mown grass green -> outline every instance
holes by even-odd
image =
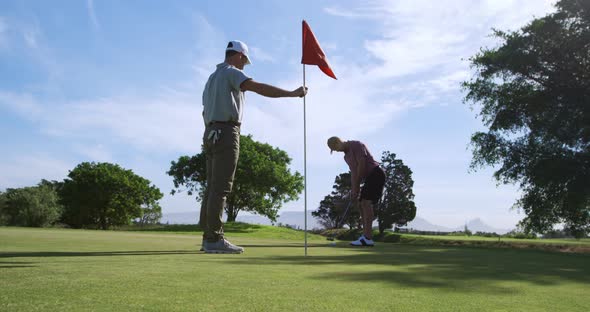
[[[540,238],[534,239],[522,239],[499,237],[501,238],[496,237],[468,236],[446,236],[426,235],[404,234],[402,235],[407,238],[423,239],[446,240],[454,240],[485,241],[494,242],[498,241],[520,243],[547,244],[565,244],[585,246],[590,246],[590,238],[576,239],[572,238],[562,239],[544,239]]]
[[[590,255],[523,249],[493,248],[474,248],[383,243],[373,248],[353,248],[340,241],[333,248],[321,237],[311,236],[307,257],[304,256],[301,232],[290,233],[296,238],[270,238],[277,228],[243,226],[242,232],[228,232],[230,240],[247,248],[242,255],[212,255],[199,252],[200,232],[178,233],[15,228],[0,228],[0,311],[588,311],[590,306],[587,296],[590,285]]]
[[[305,237],[305,232],[299,231],[284,227],[279,227],[244,223],[240,222],[230,222],[224,224],[224,229],[226,233],[232,237],[249,237],[293,240],[303,240]],[[152,232],[176,234],[202,234],[202,231],[198,225],[186,224],[176,224],[174,225],[158,225],[142,227],[133,226],[122,228],[120,230],[143,232]],[[308,233],[308,240],[312,240],[316,241],[325,239],[326,238],[316,234]]]

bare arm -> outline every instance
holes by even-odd
[[[254,92],[263,96],[274,98],[285,97],[303,97],[307,92],[307,87],[300,87],[292,91],[288,91],[271,85],[257,82],[251,79],[242,82],[240,86],[243,91],[250,91]]]
[[[357,160],[357,163],[353,172],[351,172],[351,189],[353,196],[356,196],[355,200],[360,195],[360,191],[361,177],[365,176],[365,165],[366,165],[365,161],[361,161]]]
[[[362,166],[360,162],[357,162],[357,165],[352,168],[351,166],[351,191],[353,199],[358,199],[358,197],[360,193],[360,179],[362,171]]]

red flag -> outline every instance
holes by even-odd
[[[323,73],[335,79],[337,79],[335,75],[329,65],[326,57],[313,33],[311,29],[305,20],[303,20],[302,25],[302,44],[303,50],[301,63],[311,65],[317,65]]]

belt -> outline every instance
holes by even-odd
[[[230,125],[240,127],[241,125],[241,123],[236,121],[212,121],[207,125],[221,124],[226,125]]]

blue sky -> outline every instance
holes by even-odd
[[[534,18],[553,11],[552,1],[529,0],[435,1],[223,1],[0,1],[0,189],[34,185],[42,179],[61,180],[81,161],[114,162],[152,181],[166,194],[161,203],[164,213],[199,211],[195,199],[184,195],[168,196],[173,184],[165,172],[172,160],[199,152],[203,128],[201,96],[207,77],[223,59],[225,44],[234,38],[249,44],[253,65],[246,66],[245,72],[258,81],[292,90],[302,84],[301,45],[301,20],[306,18],[323,48],[338,79],[333,81],[313,66],[307,66],[307,140],[308,210],[313,210],[331,190],[335,176],[348,170],[339,152],[331,155],[324,142],[333,135],[365,142],[377,159],[383,151],[392,151],[413,170],[415,199],[420,217],[436,224],[455,227],[477,217],[498,228],[512,228],[524,215],[510,208],[519,196],[517,186],[495,185],[492,167],[470,173],[469,135],[485,128],[468,105],[464,104],[460,83],[472,76],[467,59],[484,46],[497,46],[490,29],[516,30]],[[248,92],[242,132],[286,151],[293,158],[292,169],[303,173],[303,101],[299,99],[269,99]],[[286,204],[284,210],[303,210],[303,200]]]

